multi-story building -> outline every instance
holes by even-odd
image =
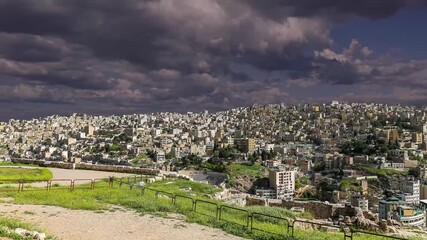
[[[157,163],[163,163],[166,159],[165,152],[162,150],[157,150],[155,153],[155,159]]]
[[[392,216],[392,219],[396,220],[405,226],[420,227],[422,227],[426,225],[425,220],[425,212],[417,208],[408,206],[399,206]]]
[[[259,188],[255,189],[255,195],[258,197],[269,199],[276,199],[277,197],[276,191],[275,189],[267,188]]]
[[[94,127],[89,125],[90,126],[86,126],[85,129],[85,135],[88,136],[93,136],[94,132]]]
[[[234,145],[242,152],[247,153],[251,153],[255,151],[255,139],[251,138],[240,138],[238,139],[234,139]]]
[[[401,195],[401,199],[409,204],[419,205],[420,195],[420,182],[419,180],[411,179],[413,180],[409,180],[402,182],[401,190],[405,193]]]
[[[405,161],[409,160],[408,151],[404,150],[397,149],[393,150],[390,150],[389,152],[389,156],[394,159],[399,160]]]
[[[422,210],[417,207],[412,206],[408,206],[408,204],[396,198],[390,198],[386,200],[381,200],[379,203],[379,218],[387,220],[389,219],[393,219],[399,222],[403,225],[408,226],[418,227],[422,227],[426,225],[425,220],[425,214]]]
[[[412,142],[416,144],[421,144],[423,140],[423,134],[420,132],[414,132],[412,135]]]
[[[368,199],[363,196],[359,195],[353,195],[351,198],[351,205],[355,207],[358,207],[365,211],[368,211],[369,209],[369,205]]]
[[[387,140],[390,141],[397,141],[397,140],[399,136],[398,130],[396,129],[390,129],[388,130],[387,131]]]
[[[295,189],[295,171],[282,170],[277,168],[273,169],[269,169],[269,179],[270,187],[276,190],[276,197],[279,199],[292,199],[294,195]]]

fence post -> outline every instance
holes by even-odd
[[[294,239],[294,225],[296,221],[295,219],[292,223],[291,228],[292,228],[292,232],[291,233],[292,239]]]
[[[252,216],[248,211],[247,220],[247,227],[249,231],[252,230],[248,227],[250,227],[249,223],[251,218],[252,218]]]
[[[218,221],[221,213],[221,210],[219,205],[217,205],[216,214],[216,218]]]

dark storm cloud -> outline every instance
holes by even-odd
[[[422,7],[427,5],[427,2],[423,0],[361,0],[357,1],[349,0],[329,0],[323,1],[301,0],[268,0],[264,1],[250,0],[248,2],[266,16],[271,16],[277,19],[282,19],[286,16],[283,15],[284,12],[288,16],[306,16],[310,17],[315,16],[324,16],[337,19],[344,19],[350,16],[355,16],[366,17],[372,19],[378,19],[391,16],[403,8],[418,7]]]
[[[169,110],[179,109],[177,104],[181,104],[181,109],[194,109],[204,107],[218,109],[257,102],[293,101],[293,97],[287,93],[287,86],[294,85],[308,87],[319,83],[334,84],[355,84],[381,81],[390,76],[390,72],[413,73],[411,82],[420,85],[422,63],[395,63],[384,64],[370,57],[370,50],[354,42],[342,53],[333,52],[333,40],[330,35],[330,30],[342,22],[361,17],[376,19],[391,16],[400,9],[425,5],[425,1],[409,0],[348,1],[338,0],[323,1],[291,0],[287,1],[223,0],[90,0],[43,1],[35,0],[0,0],[0,81],[7,82],[0,91],[7,96],[27,101],[64,102],[79,105],[107,103],[134,111],[138,109],[149,111],[160,109]],[[286,78],[275,81],[254,78],[250,71],[240,71],[231,65],[244,65],[261,72],[282,72]],[[396,84],[401,84],[397,73],[391,80]],[[18,97],[20,91],[24,91],[23,96]]]

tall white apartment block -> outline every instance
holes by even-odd
[[[405,194],[406,192],[404,200],[405,201],[410,204],[413,204],[418,205],[420,200],[420,181],[418,180],[408,180],[402,183],[402,189],[401,189]]]
[[[278,169],[269,169],[269,179],[270,187],[276,190],[276,193],[277,199],[292,199],[294,195],[295,189],[295,171],[291,171]]]

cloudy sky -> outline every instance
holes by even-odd
[[[162,111],[180,111],[221,110],[238,106],[273,103],[325,102],[333,100],[411,104],[427,104],[427,2],[423,0],[235,0],[64,0],[0,0],[0,121],[12,118],[29,118],[55,114],[68,114],[74,112],[102,114],[144,113]]]

